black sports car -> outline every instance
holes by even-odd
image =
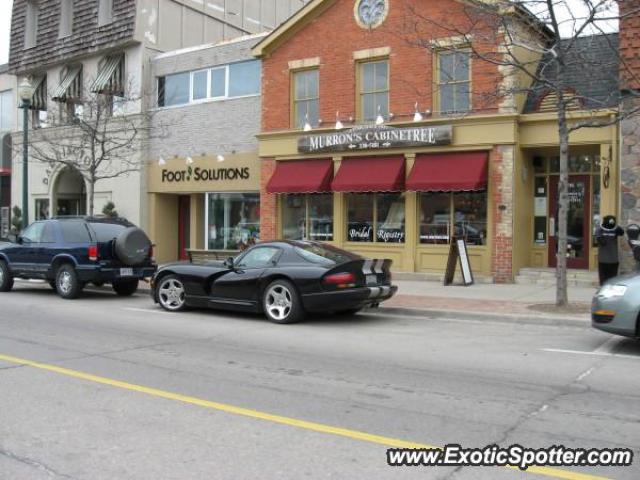
[[[397,286],[391,285],[390,260],[369,260],[355,254],[319,242],[303,241],[272,241],[258,244],[248,249],[235,258],[230,258],[223,262],[209,262],[198,264],[184,262],[165,265],[158,270],[151,283],[153,300],[169,311],[179,311],[189,307],[204,307],[253,312],[264,312],[268,319],[277,323],[291,323],[301,320],[307,312],[329,312],[354,313],[367,306],[374,306],[392,297],[397,292]]]

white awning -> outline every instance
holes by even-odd
[[[123,96],[124,92],[124,83],[123,79],[124,75],[124,55],[122,54],[115,55],[106,57],[103,61],[98,76],[93,83],[90,89],[92,93],[109,94]]]
[[[59,102],[67,102],[67,101],[81,98],[82,84],[81,74],[82,68],[81,64],[76,66],[67,67],[66,73],[61,82],[55,90],[52,96],[52,100]]]

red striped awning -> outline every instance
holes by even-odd
[[[488,152],[460,152],[458,153],[418,155],[406,183],[407,191],[476,191],[486,189],[488,173]]]
[[[331,191],[331,181],[333,177],[333,163],[331,159],[314,159],[310,160],[305,160],[285,161],[277,162],[276,169],[267,185],[267,193],[322,193]]]
[[[332,184],[333,191],[340,192],[394,192],[404,190],[405,172],[405,160],[403,156],[387,156],[385,157],[369,157],[347,158],[342,160],[341,165]]]

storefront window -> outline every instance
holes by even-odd
[[[348,213],[347,240],[353,242],[373,242],[374,214],[374,204],[375,194],[371,193],[364,193],[360,194],[349,194],[347,199],[348,203]]]
[[[291,194],[282,196],[282,222],[283,238],[293,240],[333,241],[333,194]]]
[[[359,242],[403,243],[405,234],[405,207],[404,194],[398,193],[364,193],[362,194],[349,194],[347,198],[348,210],[347,241]]]
[[[487,194],[484,192],[423,193],[420,197],[420,244],[448,244],[452,235],[458,238],[464,238],[468,245],[486,245],[487,231]]]
[[[309,239],[319,241],[333,241],[333,194],[315,194],[307,196],[308,204],[308,219]]]
[[[420,243],[429,244],[445,244],[449,243],[450,235],[450,211],[451,193],[422,193],[420,197]]]
[[[283,238],[291,240],[301,240],[305,238],[305,219],[306,217],[305,194],[293,194],[291,195],[282,195],[282,222]]]
[[[454,206],[455,236],[458,238],[464,238],[469,245],[485,245],[487,234],[487,199],[486,192],[461,192],[453,194]]]
[[[209,193],[207,197],[207,248],[211,250],[241,250],[259,241],[260,235],[259,193]]]

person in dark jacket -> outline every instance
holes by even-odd
[[[616,217],[612,215],[606,215],[600,226],[597,227],[595,235],[599,248],[598,253],[598,265],[599,281],[601,285],[609,279],[618,275],[619,262],[618,243],[617,237],[624,235],[624,230],[617,224]]]

